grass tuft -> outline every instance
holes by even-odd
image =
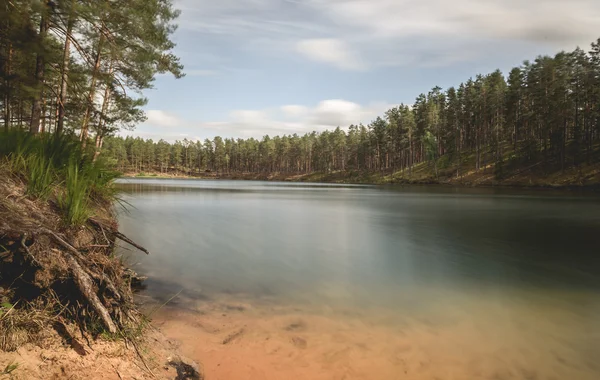
[[[93,161],[93,152],[81,150],[79,141],[75,136],[67,134],[61,135],[52,135],[44,134],[35,136],[21,130],[0,131],[0,162],[4,162],[13,174],[20,177],[26,182],[28,196],[45,200],[54,196],[62,211],[64,220],[69,225],[76,226],[84,223],[90,215],[93,203],[105,205],[118,200],[118,194],[113,184],[113,180],[121,174],[110,169],[110,165],[101,158]]]
[[[79,163],[74,160],[68,164],[65,184],[65,188],[63,194],[58,196],[58,201],[59,207],[63,210],[65,221],[70,225],[81,225],[88,219],[91,213],[89,206],[89,195],[91,188],[88,180],[79,167]]]

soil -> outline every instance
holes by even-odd
[[[202,379],[196,363],[179,355],[174,344],[146,323],[133,300],[133,288],[142,278],[124,266],[120,258],[112,254],[116,239],[127,240],[117,229],[110,202],[95,201],[93,207],[94,215],[81,227],[71,227],[66,225],[57,206],[55,195],[43,200],[28,196],[24,179],[0,166],[0,252],[0,379]]]
[[[177,351],[177,344],[166,339],[164,335],[154,329],[150,329],[145,333],[143,338],[137,344],[140,354],[136,350],[131,343],[126,344],[122,341],[112,341],[99,339],[91,341],[89,345],[84,342],[75,348],[56,333],[52,333],[39,343],[34,344],[30,343],[23,346],[14,352],[6,352],[0,351],[0,379],[23,380],[35,379],[46,380],[59,379],[88,380],[161,379],[177,379],[177,368],[169,363],[177,359],[195,365],[191,360],[180,357]],[[2,371],[12,364],[18,366],[11,373],[2,375]],[[144,357],[143,361],[140,356]]]

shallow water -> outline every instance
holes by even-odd
[[[120,180],[130,212],[120,214],[121,231],[153,252],[148,258],[135,252],[127,253],[139,272],[151,277],[142,296],[160,304],[178,293],[177,297],[154,315],[163,330],[183,344],[183,350],[203,362],[209,378],[235,379],[249,378],[406,379],[600,379],[600,248],[600,199],[591,195],[544,191],[526,192],[419,187],[375,187],[240,181],[158,180]]]

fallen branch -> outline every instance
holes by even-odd
[[[98,228],[104,233],[104,228],[108,229],[110,233],[114,234],[114,237],[119,239],[127,243],[141,251],[149,255],[151,253],[147,249],[140,245],[136,243],[120,232],[112,228],[106,227],[108,226],[103,226],[100,222],[92,218],[89,218],[89,222],[93,225]]]
[[[121,233],[117,231],[112,231],[115,237],[119,238],[120,240],[124,241],[129,244],[141,251],[149,255],[150,253],[147,249],[141,246],[134,242],[126,236]]]
[[[37,230],[41,233],[49,235],[53,237],[62,247],[67,249],[69,251],[74,254],[81,259],[82,257],[80,252],[70,244],[54,232],[44,227],[37,228],[39,229]]]

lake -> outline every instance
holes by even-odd
[[[117,182],[130,209],[119,214],[120,230],[152,252],[149,256],[122,248],[123,252],[136,271],[150,277],[139,297],[164,333],[178,343],[185,354],[202,363],[209,379],[565,379],[599,379],[600,371],[600,198],[592,195],[551,191],[522,191],[491,189],[460,189],[441,187],[388,187],[241,181],[122,179]]]

